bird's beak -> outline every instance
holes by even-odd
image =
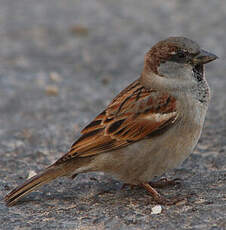
[[[218,58],[217,56],[211,53],[204,50],[201,50],[192,60],[192,61],[195,65],[198,64],[205,64],[210,62],[213,61]]]

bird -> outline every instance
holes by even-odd
[[[75,178],[79,173],[94,172],[103,172],[110,175],[126,184],[143,187],[153,198],[158,204],[173,204],[175,199],[167,199],[154,188],[153,178],[159,176],[181,164],[193,151],[200,137],[210,99],[210,90],[205,77],[204,65],[218,58],[217,56],[204,50],[194,41],[185,37],[174,36],[158,42],[145,54],[144,65],[140,77],[119,93],[106,108],[90,123],[81,131],[81,135],[72,145],[68,152],[51,165],[38,174],[32,177],[6,195],[4,199],[7,206],[12,206],[28,193],[57,178],[65,176]],[[173,182],[166,179],[162,184]]]

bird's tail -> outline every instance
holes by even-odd
[[[65,170],[62,170],[62,167],[58,167],[54,165],[52,165],[43,172],[39,174],[32,177],[26,181],[22,185],[17,187],[13,190],[7,195],[6,195],[4,199],[6,203],[7,206],[11,206],[13,205],[19,200],[27,194],[45,184],[57,178],[58,177],[66,175],[66,174]]]

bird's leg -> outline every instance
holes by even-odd
[[[179,185],[181,183],[181,179],[180,178],[176,178],[172,180],[170,180],[166,178],[163,178],[159,180],[154,182],[149,182],[150,186],[154,188],[161,188],[169,186]]]
[[[144,187],[147,192],[151,194],[153,198],[158,204],[167,205],[173,205],[179,203],[179,202],[184,200],[185,201],[186,201],[185,197],[177,197],[169,199],[166,198],[159,194],[151,185],[147,183],[140,184],[142,185],[140,186]]]

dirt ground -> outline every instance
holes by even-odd
[[[108,229],[168,229],[209,229],[213,230],[226,229],[226,159],[225,155],[226,145],[226,62],[226,2],[222,0],[215,1],[211,0],[138,0],[63,0],[0,0],[0,176],[0,194],[1,198],[13,188],[21,183],[33,173],[37,172],[52,163],[68,150],[71,144],[79,135],[81,128],[106,106],[116,94],[128,84],[138,77],[142,69],[144,55],[154,43],[171,35],[183,35],[195,40],[204,48],[218,55],[221,58],[206,67],[206,76],[212,90],[212,98],[201,138],[194,153],[178,168],[167,174],[171,178],[180,177],[183,181],[181,185],[158,191],[168,197],[178,195],[192,194],[187,203],[168,207],[163,206],[160,214],[154,214],[153,209],[156,205],[147,192],[140,188],[125,188],[121,190],[122,183],[102,173],[91,173],[80,175],[73,181],[67,178],[60,179],[27,196],[16,206],[9,208],[0,200],[0,229]]]

